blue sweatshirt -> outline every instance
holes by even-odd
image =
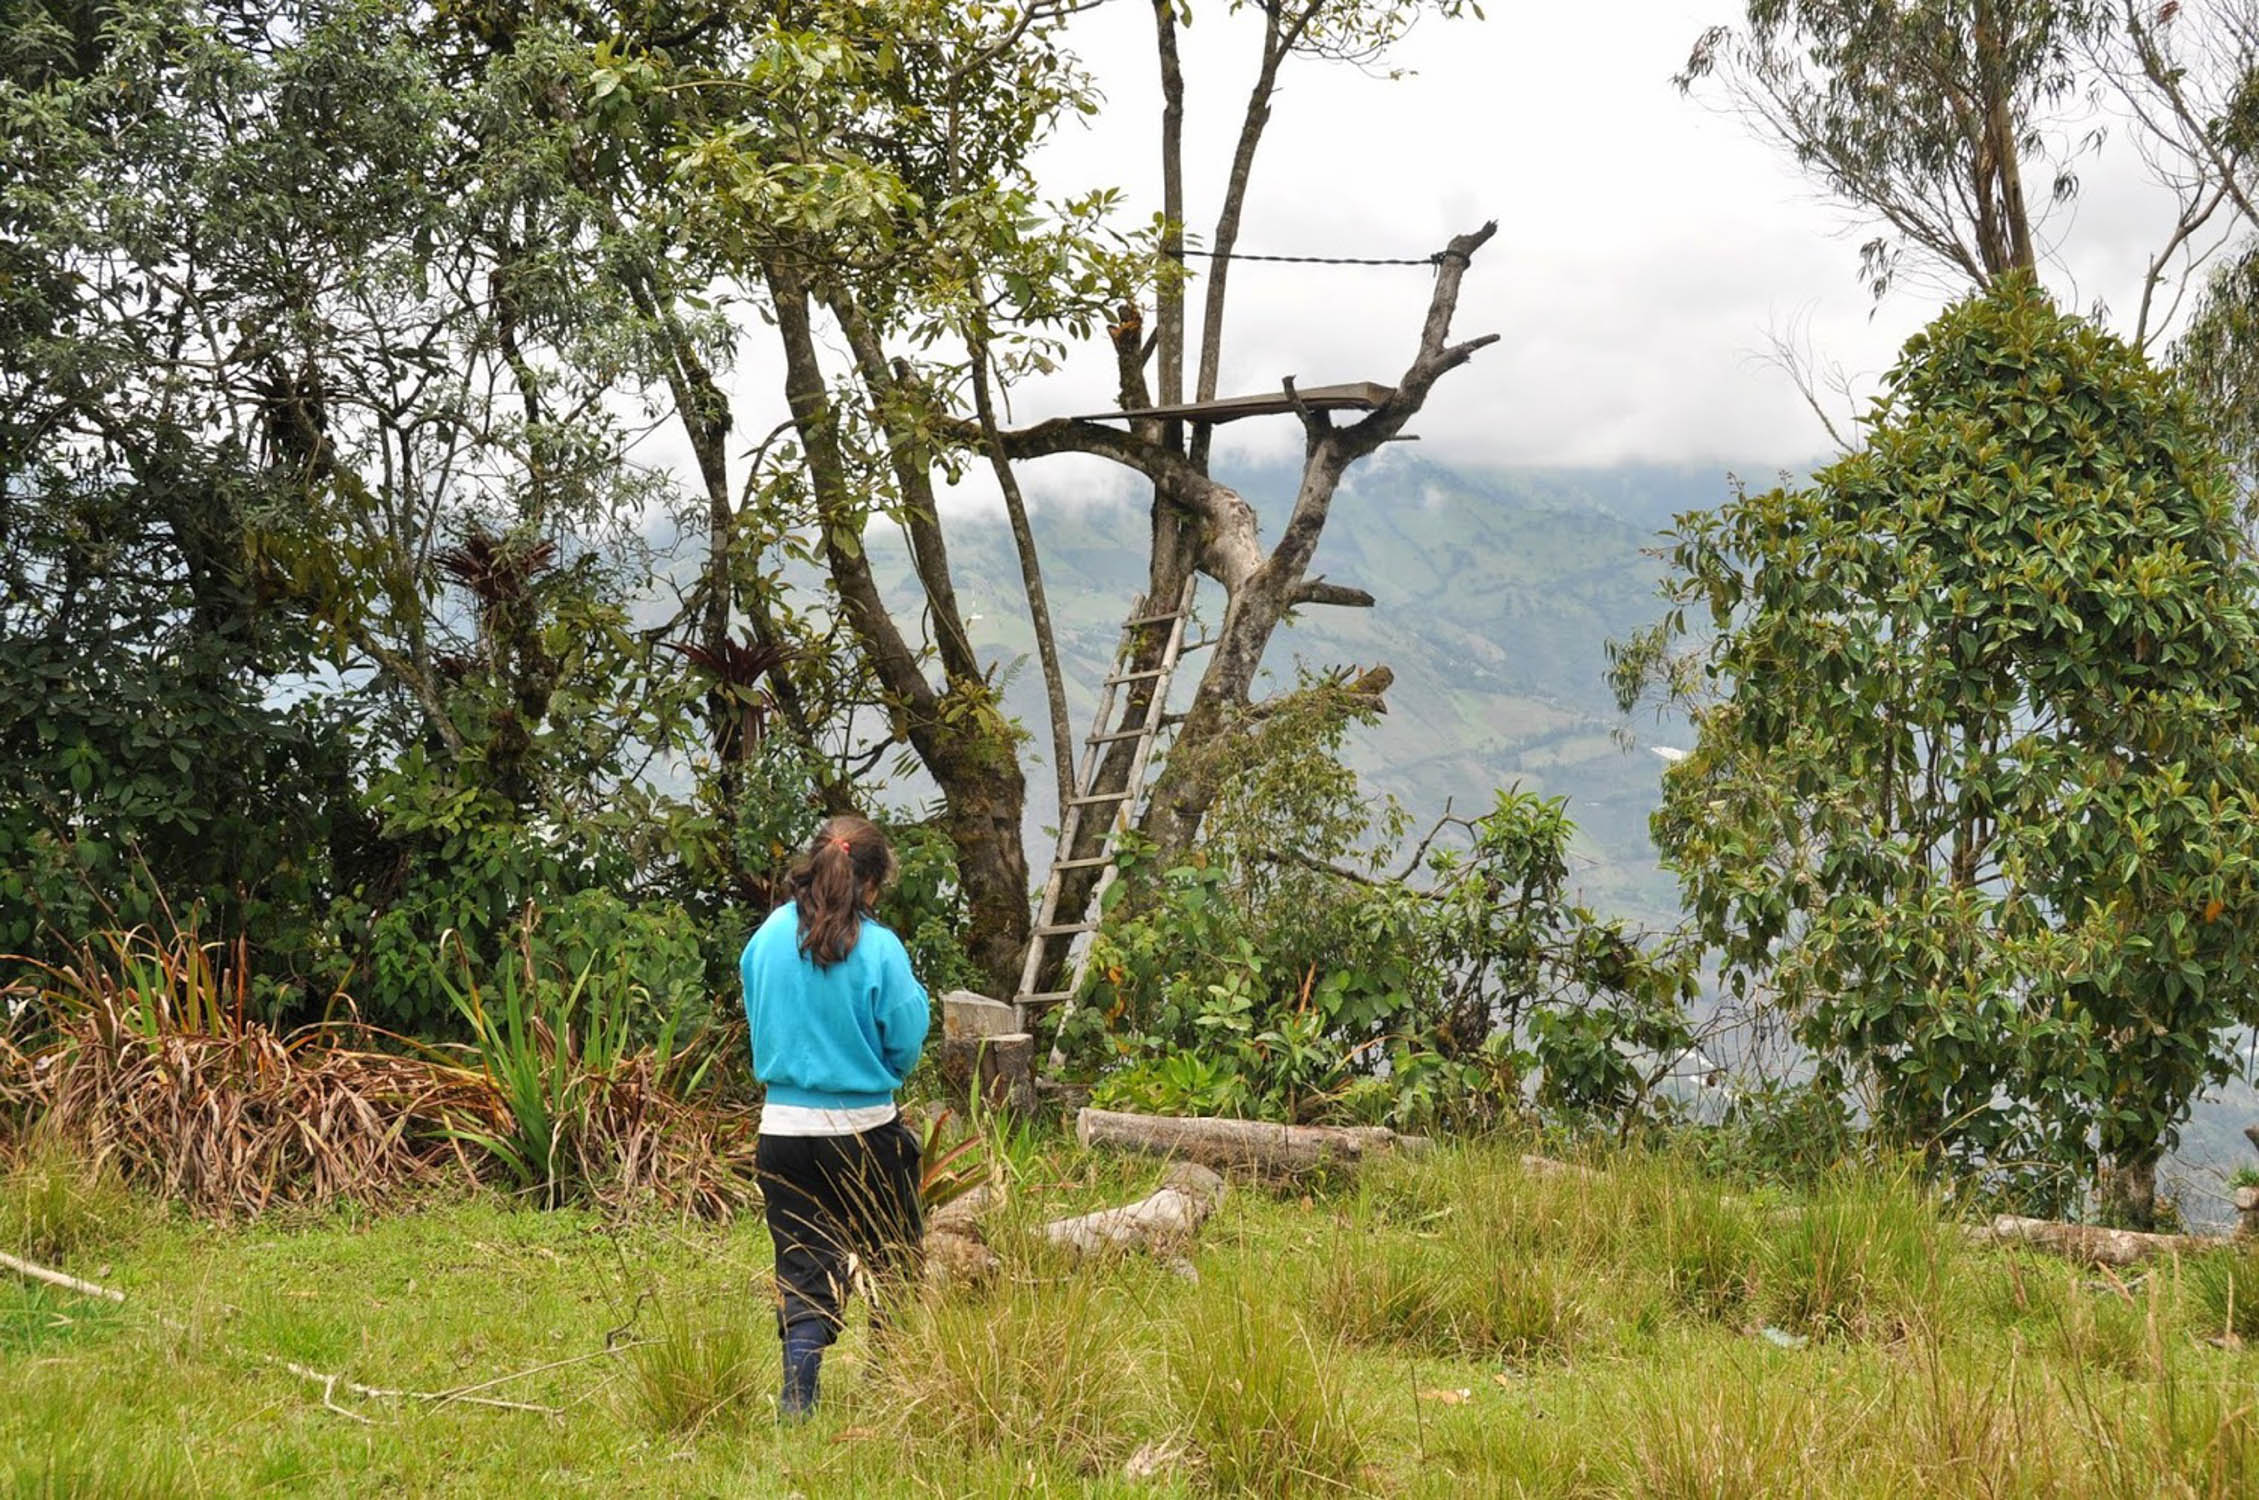
[[[769,917],[746,944],[740,965],[756,1075],[766,1087],[767,1098],[779,1104],[822,1109],[855,1109],[887,1104],[918,1060],[929,1025],[929,1003],[899,938],[882,924],[864,918],[855,945],[839,963],[821,969],[799,951],[797,906],[789,901]]]

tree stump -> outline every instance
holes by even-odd
[[[961,1107],[969,1107],[976,1098],[986,1107],[1024,1114],[1033,1112],[1035,1104],[1033,1069],[1034,1040],[1031,1034],[1015,1030],[1016,1016],[1011,1006],[964,990],[943,997],[943,1037],[938,1060],[947,1095]]]

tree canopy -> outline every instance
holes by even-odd
[[[1655,638],[1618,653],[1626,706],[1661,668],[1699,730],[1691,756],[1667,771],[1654,833],[1699,926],[1736,988],[1765,987],[1830,1072],[1861,1089],[1879,1123],[1902,1139],[1997,1168],[2106,1162],[2140,1174],[2152,1169],[2201,1089],[2230,1071],[2229,1029],[2259,1020],[2253,825],[2259,794],[2259,581],[2231,473],[2189,393],[2115,337],[2057,310],[2028,276],[2004,276],[1910,340],[1872,416],[1868,444],[1797,486],[1738,496],[1718,511],[1685,517],[1670,547],[1672,612]],[[1665,668],[1666,642],[1699,631],[1690,656]]]

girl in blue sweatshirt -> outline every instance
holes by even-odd
[[[899,1118],[893,1094],[919,1059],[929,1022],[929,1003],[899,938],[869,915],[880,891],[895,874],[895,858],[883,834],[865,819],[843,815],[828,821],[788,879],[792,897],[763,923],[742,951],[741,972],[756,1075],[766,1087],[756,1158],[775,1255],[779,1329],[784,1367],[780,1411],[789,1418],[806,1414],[816,1402],[822,1353],[838,1335],[852,1255],[882,1288],[913,1275],[921,1236],[918,1142]]]

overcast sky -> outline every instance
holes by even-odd
[[[1502,228],[1468,275],[1457,328],[1504,337],[1441,387],[1417,425],[1433,457],[1494,463],[1579,464],[1626,460],[1786,462],[1826,451],[1827,435],[1765,351],[1772,332],[1789,333],[1869,382],[1938,305],[1937,295],[1909,287],[1874,305],[1856,274],[1864,228],[1824,201],[1787,160],[1709,103],[1680,96],[1669,80],[1704,26],[1734,18],[1736,0],[1636,0],[1538,5],[1496,0],[1486,21],[1423,22],[1394,58],[1413,75],[1392,81],[1309,59],[1291,64],[1261,156],[1240,247],[1251,252],[1422,256],[1489,217]],[[1272,389],[1288,373],[1307,383],[1394,378],[1409,358],[1430,283],[1426,270],[1242,265],[1234,268],[1222,391]],[[1157,97],[1149,6],[1119,0],[1075,21],[1069,36],[1104,88],[1109,106],[1088,126],[1071,126],[1042,162],[1046,180],[1060,187],[1116,183],[1141,214],[1158,208]],[[2084,168],[2085,195],[2059,236],[2069,257],[2050,271],[2056,290],[2083,307],[2099,297],[2129,302],[2159,212],[2129,151],[2107,148]],[[1204,0],[1187,35],[1189,218],[1209,224],[1252,68],[1255,20]],[[1053,389],[1022,393],[1021,416],[1107,406],[1107,370],[1093,365]],[[1285,420],[1224,428],[1235,440],[1292,449],[1299,433]]]
[[[1503,338],[1442,384],[1415,425],[1427,457],[1454,464],[1581,465],[1637,460],[1727,464],[1753,474],[1827,453],[1827,435],[1767,349],[1782,334],[1869,392],[1900,344],[1941,305],[1937,289],[1906,284],[1876,305],[1858,277],[1858,246],[1870,231],[1711,100],[1683,98],[1669,81],[1703,27],[1735,17],[1738,0],[1634,0],[1540,5],[1494,0],[1487,21],[1423,21],[1392,59],[1410,75],[1393,80],[1306,58],[1290,62],[1258,163],[1240,248],[1251,253],[1423,256],[1490,217],[1502,227],[1467,275],[1456,332]],[[1306,384],[1395,379],[1412,353],[1431,278],[1425,269],[1244,265],[1234,267],[1221,391],[1275,390],[1285,374]],[[1096,118],[1069,123],[1039,161],[1047,190],[1061,197],[1099,185],[1124,190],[1126,223],[1144,222],[1158,204],[1158,97],[1149,5],[1116,0],[1072,21],[1067,42],[1089,65],[1108,101]],[[2133,307],[2141,264],[2170,211],[2121,137],[2081,163],[2078,203],[2051,224],[2050,284],[2070,305]],[[1257,23],[1216,0],[1197,0],[1185,45],[1190,220],[1205,236],[1252,73]],[[1059,375],[1013,393],[1015,422],[1113,406],[1111,354],[1094,348]],[[783,417],[772,338],[755,324],[736,378],[738,431],[759,435]],[[1029,465],[1022,481],[1038,504],[1131,493],[1126,470],[1069,457]],[[1221,428],[1219,447],[1285,457],[1299,444],[1296,424],[1282,417]],[[956,503],[993,503],[978,466]]]

